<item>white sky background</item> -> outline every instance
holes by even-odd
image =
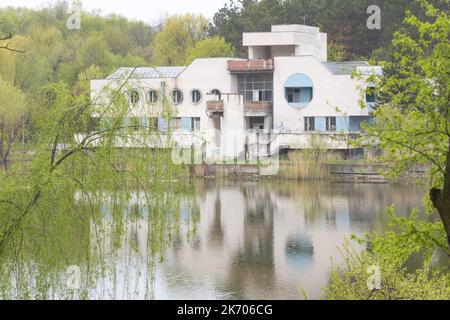
[[[188,13],[202,14],[209,19],[212,19],[213,15],[229,1],[227,0],[82,0],[84,10],[90,11],[100,9],[102,15],[112,13],[119,14],[131,19],[141,20],[145,22],[153,24],[158,23],[161,19],[167,15],[181,14]],[[0,7],[5,7],[9,6],[18,7],[38,8],[47,6],[49,4],[57,2],[56,0],[0,0]]]

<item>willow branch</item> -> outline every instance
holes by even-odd
[[[4,49],[10,51],[20,53],[25,53],[24,51],[12,48],[9,47],[10,43],[8,43],[4,46],[0,46],[0,49]],[[0,37],[0,41],[4,41],[12,39],[12,34],[10,33],[3,37]]]

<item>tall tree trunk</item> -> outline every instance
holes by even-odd
[[[445,230],[447,237],[447,241],[450,250],[450,137],[449,139],[449,146],[446,159],[446,164],[444,177],[444,181],[442,189],[435,188],[430,191],[430,197],[434,207],[437,210],[444,225]]]

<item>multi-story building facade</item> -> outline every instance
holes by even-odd
[[[352,148],[343,137],[359,132],[363,121],[370,121],[374,97],[365,93],[365,89],[371,84],[366,81],[368,74],[381,72],[380,67],[371,67],[365,62],[327,62],[327,35],[320,32],[319,28],[301,25],[273,25],[270,33],[243,33],[243,43],[248,49],[248,59],[224,58],[197,59],[185,67],[122,68],[104,80],[93,80],[91,84],[93,97],[106,86],[111,86],[116,79],[129,78],[127,98],[132,106],[129,118],[147,125],[152,122],[163,133],[170,127],[178,133],[177,143],[187,147],[191,144],[206,146],[206,157],[212,157],[220,155],[227,157],[248,156],[254,144],[258,144],[257,154],[271,154],[282,149],[296,149],[311,148],[312,137],[320,137],[324,148],[346,150]],[[170,121],[160,114],[163,101],[170,101],[174,109],[175,118]],[[210,139],[209,132],[214,132],[214,139]],[[358,71],[362,77],[353,77]],[[253,141],[256,132],[258,142]]]

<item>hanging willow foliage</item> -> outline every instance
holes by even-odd
[[[33,115],[34,137],[27,161],[12,163],[8,171],[0,174],[0,298],[37,299],[72,298],[116,298],[135,297],[136,288],[130,290],[132,283],[145,283],[138,297],[152,298],[152,291],[154,264],[163,259],[164,248],[179,231],[179,210],[183,194],[190,191],[190,184],[182,167],[172,164],[170,149],[149,149],[156,141],[170,145],[172,133],[162,133],[148,125],[127,123],[133,108],[126,97],[134,73],[110,82],[96,97],[90,98],[88,79],[95,75],[95,68],[91,68],[80,79],[76,87],[72,89],[61,83],[49,85],[41,90]],[[174,109],[167,99],[163,99],[159,113],[169,120],[174,116]],[[74,286],[67,283],[72,275],[68,270],[80,270],[81,274]],[[124,269],[117,267],[117,260],[124,261]],[[129,260],[132,251],[139,261]],[[122,284],[128,279],[128,285]]]

